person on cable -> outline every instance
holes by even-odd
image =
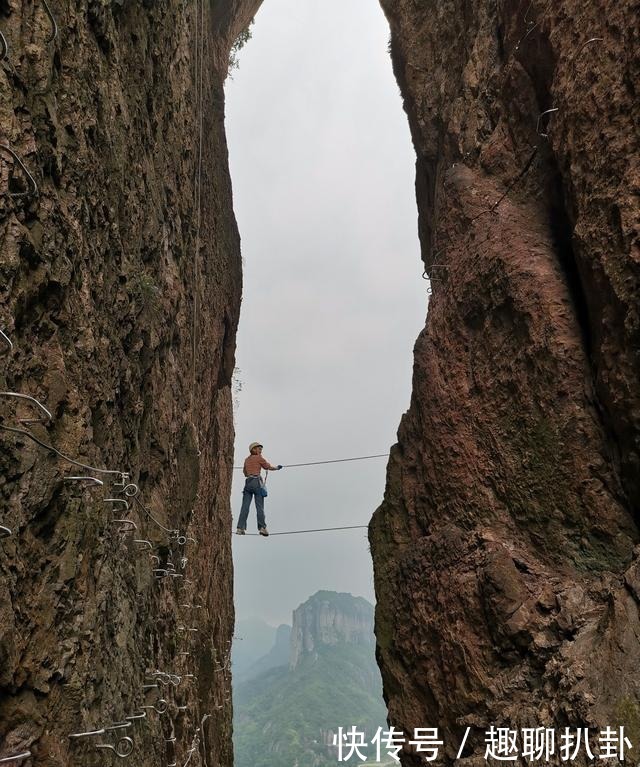
[[[263,536],[268,536],[264,511],[264,499],[266,495],[266,489],[261,477],[261,469],[268,471],[282,470],[282,465],[272,466],[262,455],[263,446],[258,442],[252,442],[249,447],[250,454],[244,461],[243,471],[246,478],[241,509],[238,521],[236,533],[241,536],[245,534],[251,501],[254,497],[257,515],[258,533]]]

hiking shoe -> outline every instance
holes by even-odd
[[[266,537],[270,534],[269,533],[266,527],[262,527],[260,528],[259,529],[259,534]]]
[[[237,528],[236,533],[238,535],[245,535],[246,533],[245,529],[239,528]]]

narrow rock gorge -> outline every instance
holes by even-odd
[[[230,647],[233,630],[230,496],[233,434],[231,384],[242,282],[239,238],[233,212],[224,125],[224,84],[230,48],[260,6],[260,0],[76,0],[0,0],[0,759],[18,755],[25,767],[93,766],[133,748],[131,764],[231,765]],[[417,727],[439,727],[445,744],[441,762],[452,763],[466,727],[472,728],[462,759],[480,764],[488,726],[601,727],[622,725],[640,750],[640,559],[640,385],[638,98],[638,6],[630,0],[480,0],[380,0],[391,27],[391,55],[415,144],[419,238],[432,291],[426,327],[416,342],[412,400],[389,460],[385,497],[369,528],[375,573],[377,651],[391,723],[408,733]],[[336,622],[328,609],[310,622],[299,614],[299,657],[316,631],[327,640],[362,637],[363,615]],[[418,760],[405,749],[404,764]]]
[[[259,2],[80,0],[76,2],[1,0],[0,151],[0,313],[0,443],[0,759],[31,752],[20,765],[98,765],[133,746],[133,764],[232,764],[229,651],[233,622],[229,503],[233,432],[230,390],[241,289],[239,239],[232,209],[224,126],[223,86],[230,46],[252,17]],[[106,731],[71,739],[69,734]]]
[[[483,731],[491,727],[625,727],[635,748],[639,748],[640,570],[638,542],[640,417],[638,194],[638,6],[629,0],[589,2],[381,0],[392,30],[391,53],[417,153],[416,183],[422,256],[432,287],[427,323],[416,343],[412,397],[389,462],[385,498],[369,526],[377,594],[376,635],[391,723],[411,733],[415,727],[438,727],[445,742],[444,764],[454,760],[467,726],[473,728],[462,756],[473,763],[484,758]]]

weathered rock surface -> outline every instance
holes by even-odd
[[[9,49],[0,69],[0,142],[13,148],[38,186],[38,195],[7,149],[0,149],[0,328],[14,345],[0,349],[0,390],[33,395],[53,413],[51,423],[19,423],[39,415],[26,401],[0,396],[0,523],[13,532],[0,540],[0,757],[31,750],[27,765],[103,764],[110,752],[95,750],[95,743],[114,744],[125,734],[135,741],[134,764],[184,763],[203,718],[208,716],[189,764],[231,764],[231,703],[227,660],[233,624],[229,500],[233,433],[230,390],[241,287],[239,240],[232,211],[223,122],[223,85],[229,46],[254,13],[260,0],[126,2],[101,0],[49,4],[59,29],[56,39],[44,2],[0,1],[0,27]],[[31,432],[44,443],[91,467],[129,472],[156,524],[133,501],[126,515],[138,526],[134,534],[118,533],[125,506],[102,499],[123,496],[112,476],[76,466],[8,427]],[[73,742],[67,735],[109,726],[161,697],[168,701],[168,712],[161,716],[151,709],[129,728]],[[158,670],[182,676],[182,682],[144,691],[145,673]],[[103,486],[64,479],[84,474],[104,480]],[[194,538],[182,545],[163,528]],[[154,565],[169,577],[154,580]],[[133,539],[152,541],[152,551]]]
[[[391,723],[410,732],[416,727],[439,726],[445,741],[445,761],[454,760],[466,725],[474,726],[464,757],[484,757],[483,730],[491,726],[626,726],[640,748],[640,638],[638,539],[640,428],[639,281],[638,43],[637,4],[626,0],[472,3],[465,0],[381,0],[392,29],[392,56],[417,152],[417,191],[422,258],[434,284],[426,326],[416,343],[412,402],[402,421],[389,464],[385,498],[370,527],[377,595],[376,634]]]

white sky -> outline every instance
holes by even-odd
[[[227,85],[227,129],[236,214],[242,239],[245,283],[236,357],[242,383],[236,420],[236,465],[241,464],[252,440],[262,441],[268,461],[286,464],[387,452],[409,401],[413,343],[425,320],[427,299],[418,246],[414,184],[415,156],[387,50],[389,28],[376,0],[266,0],[252,28],[253,38],[239,54],[240,67]],[[291,611],[319,589],[346,591],[373,600],[372,570],[365,530],[259,538],[234,536],[236,616],[259,616],[274,624],[290,621]],[[267,522],[270,532],[367,523],[383,496],[386,458],[368,461],[284,470],[268,477]],[[232,494],[234,529],[240,505],[242,484],[238,475]],[[257,531],[253,505],[247,531]]]

